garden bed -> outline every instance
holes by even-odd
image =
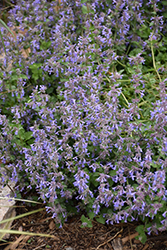
[[[76,1],[19,1],[10,9],[8,26],[13,30],[14,36],[8,34],[9,30],[1,28],[2,41],[1,45],[6,53],[1,64],[0,79],[0,158],[2,162],[1,167],[8,163],[8,178],[18,184],[15,190],[17,198],[31,190],[36,192],[45,205],[47,212],[52,214],[55,224],[60,228],[67,223],[70,217],[81,215],[81,226],[90,228],[101,222],[101,227],[109,227],[118,223],[139,223],[135,230],[139,233],[137,237],[144,244],[147,240],[148,235],[167,231],[167,181],[166,176],[167,158],[167,61],[166,57],[167,49],[165,4],[156,0],[147,2],[131,1],[124,1],[121,5],[119,1],[82,0]],[[113,236],[118,232],[114,231]]]
[[[46,237],[33,237],[26,235],[11,235],[7,243],[0,243],[0,249],[8,250],[13,249],[38,250],[36,249],[66,250],[125,250],[159,250],[157,249],[165,250],[167,247],[167,235],[165,232],[161,234],[157,235],[153,235],[149,236],[146,243],[142,244],[140,241],[133,238],[130,241],[130,238],[136,233],[135,229],[139,224],[138,222],[130,223],[122,223],[113,225],[103,225],[94,221],[92,228],[81,228],[82,223],[80,219],[81,215],[70,217],[61,229],[56,228],[54,221],[51,214],[46,214],[48,212],[44,211],[36,214],[31,215],[14,221],[12,229],[15,230],[27,231],[33,233],[38,233],[54,235],[56,237],[53,239]],[[28,211],[32,211],[35,209],[41,208],[41,206],[37,206],[32,208],[26,206],[21,203],[17,203],[18,207],[16,211],[18,215],[22,214]],[[114,239],[119,240],[119,239],[123,240],[122,248],[113,248],[112,245]],[[13,243],[14,245],[10,249],[9,245],[8,245],[11,241],[11,247]]]

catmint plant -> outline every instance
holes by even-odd
[[[139,220],[144,222],[143,231],[148,233],[166,230],[166,127],[166,109],[167,105],[166,88],[166,68],[167,64],[165,56],[167,43],[164,30],[165,18],[162,14],[162,5],[157,1],[98,1],[59,1],[33,0],[23,1],[18,0],[16,5],[10,12],[8,25],[15,28],[18,32],[15,39],[5,36],[6,30],[2,30],[7,53],[2,66],[4,71],[0,73],[1,101],[0,99],[1,121],[0,128],[3,132],[1,138],[1,157],[5,163],[10,159],[10,170],[14,169],[13,174],[8,178],[16,178],[18,182],[18,189],[24,190],[24,182],[19,183],[20,176],[25,179],[29,189],[35,188],[41,198],[46,204],[47,210],[52,212],[57,224],[61,226],[68,216],[85,210],[90,219],[95,219],[102,223],[115,223]],[[28,50],[29,54],[25,57],[22,50]],[[7,70],[8,63],[12,63],[12,69]],[[82,218],[83,225],[87,224],[87,219]]]

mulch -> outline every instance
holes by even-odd
[[[164,232],[158,235],[153,235],[148,236],[147,243],[143,244],[138,240],[135,239],[136,233],[135,228],[139,225],[138,222],[130,223],[126,223],[111,225],[104,225],[97,222],[93,221],[93,228],[81,228],[81,220],[80,222],[81,215],[74,216],[69,218],[62,228],[57,228],[55,224],[51,214],[47,213],[45,209],[44,210],[34,214],[18,219],[14,221],[12,226],[12,230],[17,230],[34,233],[49,234],[55,237],[52,238],[48,237],[22,235],[16,234],[10,235],[9,239],[5,242],[0,241],[0,249],[7,250],[20,249],[33,250],[47,249],[56,250],[125,250],[167,250],[167,232]],[[44,209],[44,205],[38,205],[34,207],[26,205],[18,201],[17,203],[16,215],[20,215],[43,207]]]

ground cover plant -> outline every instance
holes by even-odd
[[[167,227],[166,211],[167,188],[166,172],[167,164],[166,156],[167,152],[167,94],[166,90],[167,74],[167,63],[166,2],[154,0],[146,1],[135,0],[113,1],[86,0],[70,1],[56,1],[36,0],[18,1],[10,11],[8,26],[16,33],[16,38],[7,34],[7,30],[2,26],[1,31],[6,51],[6,57],[1,64],[0,81],[1,98],[0,103],[0,127],[1,131],[0,140],[0,157],[3,162],[1,166],[1,179],[7,170],[9,178],[17,182],[19,191],[31,189],[36,189],[48,210],[52,212],[57,225],[61,226],[68,216],[85,210],[88,217],[82,216],[82,226],[92,226],[91,220],[95,219],[102,223],[115,223],[140,220],[144,223],[138,229],[140,240],[145,241],[146,237],[145,233],[164,231]]]

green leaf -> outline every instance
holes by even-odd
[[[144,225],[139,225],[138,228],[137,226],[135,230],[140,234],[144,232]]]
[[[25,141],[26,141],[32,138],[32,134],[34,134],[30,131],[26,132],[25,131],[24,137]]]
[[[145,226],[146,229],[151,227],[152,225],[151,221],[149,224],[148,222]]]
[[[146,244],[145,243],[147,240],[147,235],[145,233],[145,229],[144,225],[140,225],[135,229],[139,234],[140,235],[136,236],[136,239],[140,240],[142,243],[142,244]]]
[[[89,30],[93,31],[94,30],[94,26],[91,22],[90,25]],[[95,54],[91,55],[94,56],[94,55]]]
[[[36,63],[29,65],[29,68],[32,70],[37,70],[41,65],[42,67],[42,63]]]
[[[63,82],[67,82],[69,80],[65,78],[61,78],[60,81]]]
[[[51,45],[51,41],[45,42],[47,41],[42,41],[40,46],[40,50],[44,50],[48,49]]]
[[[105,224],[105,220],[101,214],[100,217],[96,217],[96,221],[102,224]]]
[[[157,164],[156,164],[152,162],[150,164],[152,167],[157,169],[158,168]]]
[[[134,49],[129,53],[129,56],[135,56],[140,53],[141,53],[142,50],[138,48]]]
[[[54,89],[55,88],[51,87],[47,89],[47,94],[49,94],[53,93]]]
[[[117,170],[111,170],[109,173],[109,175],[113,177],[114,176],[117,174]]]
[[[23,129],[21,129],[18,131],[17,138],[21,138],[19,139],[24,140],[25,132],[25,130]]]
[[[145,244],[147,240],[147,237],[145,233],[144,232],[142,233],[134,238],[136,238],[136,239],[141,241],[142,244]]]
[[[108,179],[108,183],[110,186],[111,187],[112,187],[114,183],[112,179]]]
[[[84,14],[88,14],[88,8],[84,5],[82,5],[82,13]]]
[[[166,19],[167,17],[167,13],[164,13],[163,15]]]
[[[95,215],[94,212],[89,212],[88,215],[91,220],[93,219]]]
[[[10,79],[12,81],[18,80],[19,76],[18,78],[18,75],[12,75]]]
[[[162,1],[162,4],[166,6],[167,6],[167,1]]]
[[[88,218],[83,215],[82,214],[81,219],[82,225],[80,226],[81,228],[88,227],[90,228],[93,227],[92,223],[91,222]]]
[[[28,79],[28,78],[25,74],[21,74],[20,73],[19,78]]]
[[[90,182],[96,187],[99,185],[99,184],[100,183],[95,180],[99,177],[99,173],[97,172],[93,173],[90,177]]]

